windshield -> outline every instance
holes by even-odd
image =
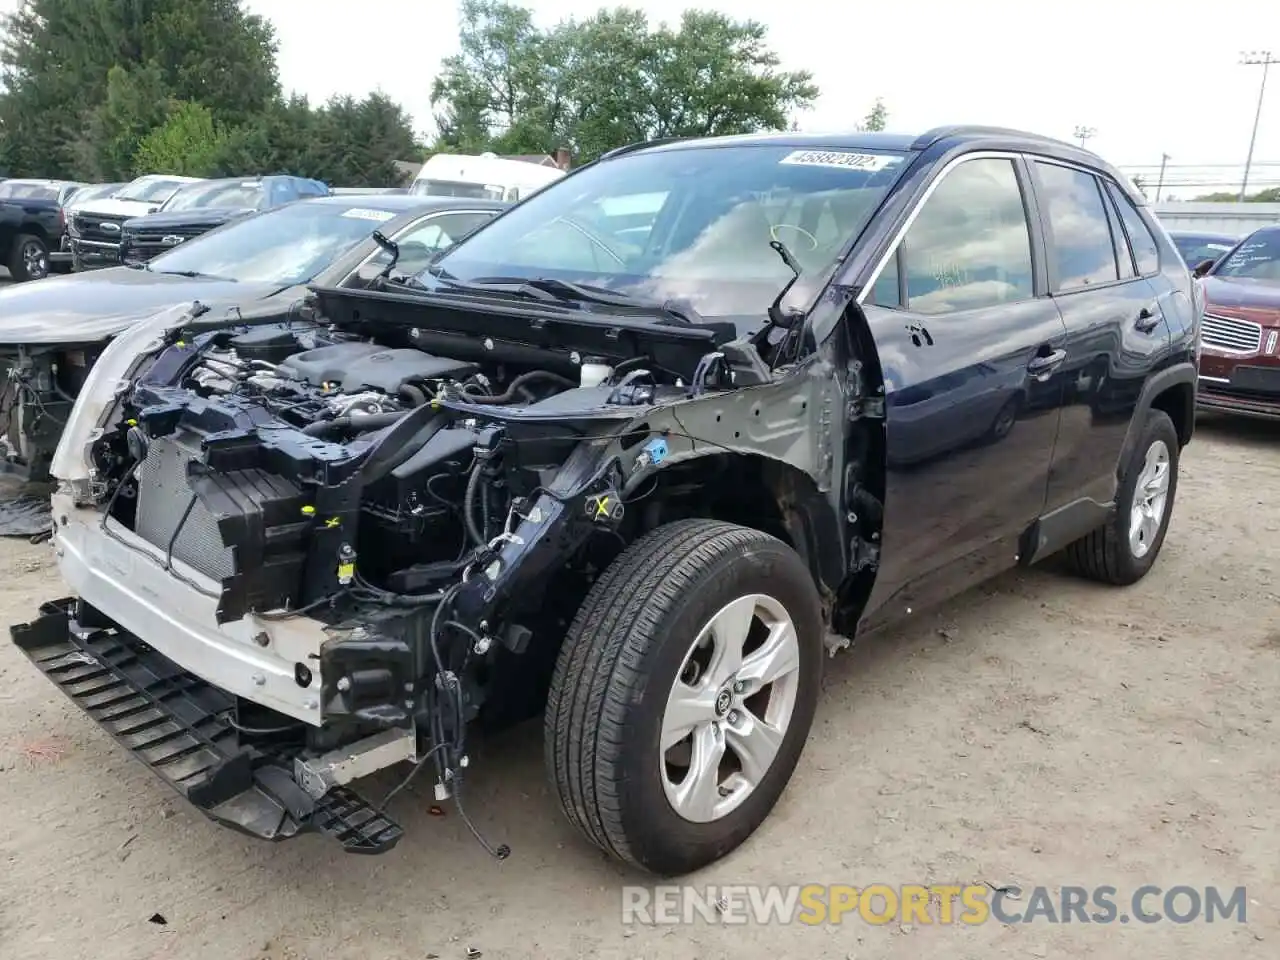
[[[1251,279],[1280,283],[1280,229],[1264,229],[1253,234],[1240,243],[1212,272],[1214,276]]]
[[[26,183],[19,181],[7,181],[0,184],[0,199],[19,199],[56,200],[58,195],[58,188],[44,184]]]
[[[419,179],[413,183],[410,193],[420,195],[458,197],[472,199],[484,199],[503,200],[503,190],[501,186],[487,185],[472,182]]]
[[[1234,241],[1219,237],[1191,235],[1173,236],[1174,243],[1187,266],[1195,267],[1206,260],[1216,260],[1233,248]]]
[[[184,186],[187,181],[182,181],[162,179],[129,184],[122,190],[116,194],[114,198],[131,201],[158,203],[163,203],[177,190]]]
[[[164,274],[193,272],[237,281],[264,283],[283,287],[306,282],[352,246],[368,239],[374,231],[396,215],[376,209],[318,203],[284,205],[204,234],[152,259],[147,268]]]
[[[193,184],[178,190],[164,206],[164,212],[188,210],[202,208],[258,209],[264,198],[264,190],[261,182],[232,180]]]
[[[106,184],[83,187],[76,191],[68,202],[74,206],[80,206],[89,201],[112,196],[120,189],[121,184]]]
[[[547,186],[446,253],[430,270],[465,282],[490,277],[549,278],[596,286],[639,299],[686,302],[703,316],[757,323],[792,274],[770,241],[783,242],[802,269],[809,295],[853,238],[859,234],[905,166],[903,153],[840,150],[800,150],[787,146],[743,145],[689,148],[638,153],[599,163]]]

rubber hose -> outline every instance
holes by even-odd
[[[556,382],[567,388],[573,388],[579,385],[573,381],[551,371],[539,370],[534,370],[519,376],[512,380],[505,392],[499,395],[482,397],[468,396],[466,402],[479,405],[497,405],[510,403],[517,398],[520,390],[528,383],[543,379]]]
[[[427,402],[427,394],[421,389],[411,384],[406,383],[399,388],[398,395],[403,398],[407,398],[413,407],[417,407],[421,406]]]
[[[406,415],[402,411],[367,414],[357,413],[337,417],[331,420],[316,421],[303,428],[302,432],[311,436],[318,436],[347,429],[367,430],[393,425]]]
[[[469,477],[465,491],[463,507],[464,522],[468,533],[477,546],[483,546],[487,543],[475,522],[474,513],[475,502],[479,487],[481,476],[481,463],[477,462]]]

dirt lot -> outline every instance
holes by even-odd
[[[471,814],[494,841],[510,842],[514,855],[502,864],[488,859],[455,816],[431,817],[426,784],[395,802],[409,835],[390,856],[348,857],[315,837],[275,847],[240,838],[196,816],[73,708],[6,643],[0,643],[0,951],[5,960],[36,958],[278,958],[465,958],[470,947],[489,958],[648,957],[1010,958],[1015,957],[1276,957],[1280,946],[1278,794],[1280,753],[1272,718],[1280,699],[1280,427],[1208,420],[1187,454],[1174,524],[1157,569],[1128,592],[1103,589],[1045,570],[1012,574],[830,663],[820,716],[795,781],[764,829],[745,848],[696,879],[698,883],[946,883],[1114,885],[1120,905],[1141,884],[1249,887],[1248,922],[949,927],[852,922],[826,927],[623,927],[620,886],[638,880],[581,844],[557,815],[543,778],[536,725],[484,746],[471,788]],[[23,620],[59,590],[48,547],[0,542],[3,623]]]

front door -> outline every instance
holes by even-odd
[[[863,306],[876,343],[885,384],[887,478],[880,567],[863,620],[864,628],[942,599],[1016,562],[1018,538],[1043,511],[1058,422],[1061,385],[1054,375],[1063,358],[1064,325],[1052,299],[1044,295],[1038,254],[1040,239],[1028,215],[1026,167],[1016,156],[982,155],[965,160],[942,174]]]

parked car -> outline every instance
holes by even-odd
[[[186,304],[128,329],[101,356],[71,413],[53,465],[56,562],[75,599],[51,602],[11,634],[36,667],[139,758],[211,818],[273,841],[317,829],[356,853],[383,852],[401,839],[385,798],[368,802],[350,786],[356,778],[399,762],[433,781],[436,798],[469,796],[469,726],[508,723],[541,710],[552,792],[584,838],[615,858],[666,875],[690,872],[731,852],[760,826],[792,777],[814,718],[824,661],[861,632],[901,620],[996,573],[1061,552],[1084,577],[1130,585],[1151,570],[1170,526],[1182,449],[1193,437],[1200,291],[1141,195],[1110,165],[1074,145],[1005,129],[950,127],[919,135],[750,136],[644,144],[616,151],[550,184],[430,260],[414,279],[343,287],[318,280],[302,303],[280,298],[230,311]],[[1036,394],[983,444],[955,421],[946,398],[993,413],[1013,390]],[[926,415],[957,442],[916,455]],[[625,197],[660,195],[643,238]],[[929,408],[903,401],[926,384]]]
[[[156,211],[184,185],[197,182],[200,178],[172,175],[146,175],[137,178],[108,196],[76,207],[68,223],[73,264],[75,271],[118,264],[124,221]]]
[[[1254,417],[1280,418],[1280,225],[1258,229],[1236,244],[1225,256],[1203,262],[1196,271],[1203,279],[1207,303],[1200,342],[1199,373],[1199,409]]]
[[[0,290],[0,366],[6,377],[0,404],[8,413],[0,443],[2,469],[34,481],[43,481],[67,415],[94,362],[111,339],[136,322],[172,305],[197,300],[208,305],[231,299],[243,304],[278,299],[287,305],[295,301],[319,274],[338,287],[367,284],[367,270],[380,270],[387,254],[369,237],[377,229],[399,244],[399,269],[419,271],[432,254],[504,208],[499,203],[414,197],[317,198],[261,212],[218,228],[137,267],[120,266],[50,279],[40,284]]]
[[[118,183],[88,184],[82,186],[69,196],[61,207],[62,213],[63,229],[56,250],[51,250],[50,258],[56,272],[68,272],[73,269],[74,261],[71,245],[72,220],[76,211],[92,203],[110,197],[128,184],[120,182]]]
[[[328,186],[320,181],[292,176],[261,176],[218,179],[198,182],[180,189],[155,213],[125,221],[122,228],[121,261],[127,263],[145,262],[157,254],[235,219],[301,199],[329,195]]]
[[[0,255],[14,282],[42,279],[53,269],[55,252],[60,250],[65,228],[64,205],[82,184],[69,181],[26,179],[9,179],[0,184]]]
[[[1185,263],[1193,269],[1205,260],[1217,260],[1232,249],[1240,238],[1231,234],[1196,232],[1173,230],[1169,234]]]

